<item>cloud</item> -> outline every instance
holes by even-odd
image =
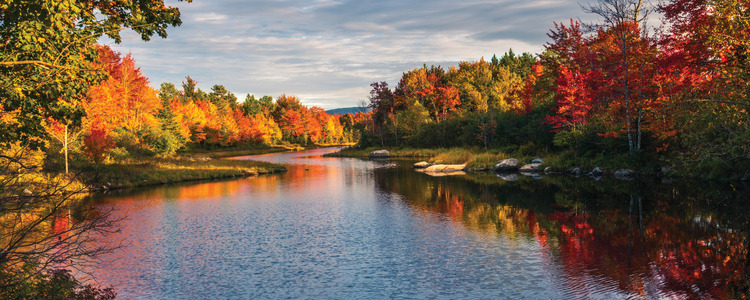
[[[401,73],[423,65],[441,64],[445,69],[461,60],[473,60],[505,52],[511,48],[517,52],[540,52],[553,21],[564,21],[582,14],[577,1],[518,0],[474,1],[332,0],[303,1],[299,0],[267,1],[214,0],[174,3],[182,12],[183,26],[168,29],[169,37],[145,43],[133,35],[127,35],[122,44],[113,47],[122,52],[132,52],[138,64],[156,87],[163,81],[179,84],[187,74],[197,80],[201,89],[208,90],[213,84],[222,84],[242,98],[246,93],[277,96],[282,93],[298,95],[305,104],[318,105],[328,108],[356,106],[359,101],[367,99],[370,82],[385,80],[395,86]]]
[[[203,13],[192,16],[191,21],[193,21],[199,23],[219,24],[223,24],[226,19],[227,21],[228,16],[210,12],[212,13]]]

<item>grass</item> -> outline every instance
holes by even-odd
[[[260,146],[241,148],[225,149],[227,148],[213,150],[193,149],[185,153],[181,153],[182,157],[190,157],[194,158],[201,157],[220,158],[241,156],[265,154],[299,150],[303,148],[290,145],[276,145],[268,146],[264,145]]]
[[[452,148],[439,153],[427,161],[434,164],[465,164],[473,159],[476,155],[474,152],[468,149],[460,148]]]
[[[122,188],[190,181],[225,178],[241,177],[282,172],[286,170],[284,166],[262,162],[233,160],[216,160],[198,161],[182,159],[147,158],[149,159],[130,159],[126,161],[104,165],[95,165],[88,171],[83,173],[82,179],[84,183],[95,188],[103,187],[114,188]]]

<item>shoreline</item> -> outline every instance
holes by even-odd
[[[150,186],[186,182],[221,179],[240,178],[263,175],[282,173],[288,171],[285,165],[249,160],[230,160],[224,158],[286,152],[291,150],[278,147],[270,147],[261,149],[225,150],[192,152],[183,154],[174,158],[149,158],[131,159],[116,163],[104,165],[92,165],[90,170],[83,171],[79,180],[91,191],[102,191]]]
[[[436,148],[376,147],[358,148],[353,147],[344,149],[324,156],[328,157],[338,157],[369,158],[372,151],[385,150],[389,152],[388,158],[399,158],[422,159],[431,164],[438,165],[456,165],[465,164],[465,172],[495,172],[496,164],[506,159],[515,158],[520,162],[518,169],[536,159],[542,158],[544,162],[537,166],[537,173],[556,176],[561,175],[570,175],[574,176],[576,171],[581,178],[592,172],[598,176],[615,177],[616,171],[625,170],[634,172],[628,176],[635,178],[646,178],[699,180],[719,182],[748,182],[750,170],[735,169],[735,172],[718,177],[707,174],[696,176],[696,170],[675,167],[669,163],[656,160],[648,160],[628,159],[627,154],[603,155],[595,157],[583,157],[571,152],[544,153],[533,155],[519,151],[506,153],[496,149],[464,148]],[[510,173],[519,173],[519,169]]]

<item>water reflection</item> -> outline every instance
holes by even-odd
[[[653,298],[728,298],[744,297],[748,287],[747,202],[750,196],[747,190],[737,190],[732,187],[697,185],[669,185],[618,181],[598,182],[591,179],[547,178],[543,181],[520,177],[517,182],[500,181],[483,174],[446,178],[433,178],[402,168],[375,173],[378,188],[404,195],[408,203],[421,209],[443,213],[475,230],[496,233],[511,239],[536,240],[544,250],[545,256],[559,266],[565,275],[557,279],[562,280],[566,297],[593,297],[599,293],[622,293],[627,296]]]
[[[93,271],[105,284],[112,284],[124,298],[148,297],[269,298],[432,298],[738,298],[747,290],[748,237],[747,191],[701,185],[672,185],[556,177],[539,180],[521,175],[516,181],[505,181],[490,173],[436,178],[411,170],[411,162],[321,158],[325,150],[257,156],[252,159],[291,164],[288,173],[237,180],[164,187],[100,196],[99,203],[115,206],[118,213],[127,218],[119,237],[131,241],[131,246],[106,258],[112,264]]]

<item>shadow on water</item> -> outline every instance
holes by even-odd
[[[747,298],[749,273],[750,191],[744,186],[691,182],[667,184],[639,181],[601,180],[556,176],[539,179],[523,176],[514,181],[504,181],[494,174],[476,173],[465,176],[433,177],[413,171],[406,162],[400,168],[378,170],[374,175],[377,188],[401,195],[409,205],[444,214],[472,229],[500,234],[513,238],[535,240],[563,267],[570,296],[575,296],[576,288],[584,288],[592,280],[605,281],[634,296],[693,298]]]

